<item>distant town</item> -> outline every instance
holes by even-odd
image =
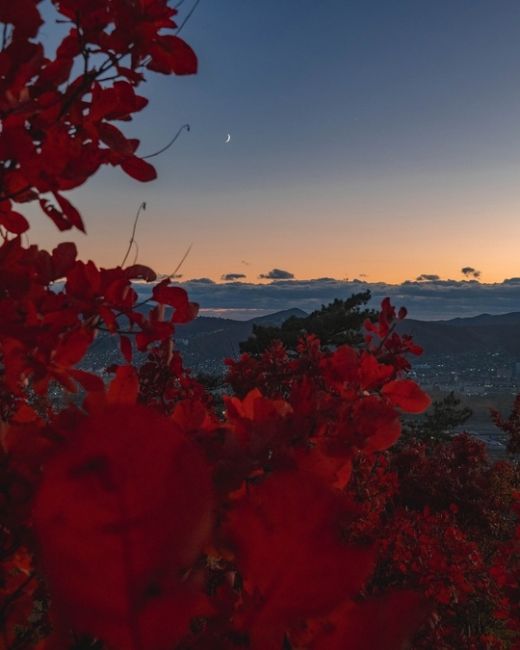
[[[516,395],[520,390],[520,359],[513,359],[507,353],[499,352],[471,352],[456,355],[452,354],[441,354],[430,356],[428,360],[419,358],[413,365],[412,374],[425,390],[437,392],[448,392],[453,391],[461,395],[471,396],[476,395],[487,395],[509,393]]]

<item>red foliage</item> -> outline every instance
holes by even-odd
[[[135,89],[144,79],[145,69],[165,74],[191,75],[197,71],[197,58],[189,46],[177,36],[163,32],[175,30],[176,9],[169,8],[165,0],[138,1],[124,0],[52,0],[55,8],[69,28],[53,59],[47,56],[41,43],[35,41],[42,23],[37,0],[25,0],[17,3],[1,2],[0,21],[6,25],[0,59],[0,117],[2,124],[0,139],[0,160],[9,162],[0,169],[0,224],[10,232],[19,234],[28,228],[28,221],[11,207],[16,203],[38,200],[43,210],[61,230],[76,228],[84,230],[80,214],[61,193],[81,185],[103,165],[119,166],[132,177],[145,182],[156,178],[154,167],[134,154],[140,142],[127,139],[112,121],[128,121],[147,105],[147,99],[136,94]],[[51,192],[55,204],[44,197]]]
[[[76,631],[87,632],[102,638],[115,647],[132,649],[147,648],[168,648],[183,635],[192,616],[206,612],[207,608],[203,594],[197,587],[197,575],[184,576],[195,563],[211,532],[213,511],[209,470],[199,451],[169,420],[142,407],[128,405],[105,407],[100,413],[85,418],[48,461],[33,508],[33,522],[40,545],[40,560],[53,595],[53,602],[62,620]]]
[[[240,623],[249,632],[253,647],[278,649],[282,647],[285,633],[301,621],[328,612],[338,603],[357,595],[371,571],[374,555],[373,548],[343,544],[337,522],[343,507],[341,494],[327,487],[319,478],[302,471],[280,472],[257,486],[253,486],[233,504],[226,529],[236,553],[238,569],[244,577],[245,602],[240,615]]]
[[[176,11],[163,0],[53,0],[69,29],[52,59],[37,40],[41,22],[38,0],[0,1],[0,21],[6,25],[0,53],[0,299],[0,595],[1,648],[80,649],[84,633],[111,650],[209,649],[402,648],[412,641],[415,648],[512,648],[518,637],[518,484],[512,464],[490,465],[478,444],[465,437],[431,449],[415,443],[393,448],[401,432],[401,412],[421,413],[430,399],[406,374],[410,367],[407,355],[421,352],[408,336],[399,336],[394,326],[407,314],[384,300],[377,323],[366,323],[365,345],[324,350],[314,336],[303,337],[293,357],[278,343],[257,359],[246,355],[228,366],[232,391],[220,412],[205,389],[186,372],[173,341],[175,325],[195,318],[198,308],[182,289],[165,280],[153,286],[148,313],[143,312],[131,280],[156,281],[154,270],[142,265],[107,270],[77,259],[76,246],[65,242],[50,252],[23,245],[20,236],[30,225],[12,206],[36,200],[60,230],[84,227],[79,212],[62,193],[83,184],[102,165],[118,166],[139,181],[153,180],[156,170],[136,154],[140,142],[128,138],[113,122],[130,120],[148,101],[135,93],[147,70],[180,75],[195,73],[198,64],[192,49],[174,33]],[[123,363],[112,368],[111,382],[78,367],[99,331],[118,336]],[[148,356],[139,367],[132,365],[134,345]],[[514,417],[501,426],[514,432]]]

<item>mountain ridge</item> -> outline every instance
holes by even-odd
[[[439,321],[428,321],[416,319],[406,319],[398,324],[397,331],[402,334],[410,334],[424,350],[423,359],[440,354],[455,355],[471,353],[502,352],[514,359],[520,359],[520,312],[509,312],[500,315],[483,314],[472,317],[461,317]],[[255,324],[278,326],[291,316],[302,317],[308,315],[302,310],[293,308],[243,321],[225,318],[200,316],[189,323],[176,325],[175,347],[181,352],[186,365],[196,371],[209,372],[222,372],[224,357],[238,358],[239,344],[251,335]],[[87,355],[84,365],[97,370],[115,363],[122,363],[116,337],[105,335],[98,337]]]

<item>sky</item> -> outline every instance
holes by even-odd
[[[516,0],[265,0],[202,0],[181,34],[199,55],[199,75],[173,78],[152,74],[142,91],[152,102],[124,132],[140,139],[143,156],[163,146],[184,122],[191,126],[167,152],[155,159],[159,179],[142,185],[117,170],[105,170],[70,196],[84,217],[89,235],[61,235],[36,212],[31,233],[43,246],[74,238],[82,255],[105,267],[122,262],[136,209],[143,200],[148,205],[138,225],[139,260],[161,273],[172,273],[190,244],[194,244],[181,270],[184,279],[207,278],[217,282],[230,273],[249,283],[269,283],[276,269],[302,282],[323,277],[399,285],[424,273],[461,281],[463,266],[481,270],[480,281],[492,285],[520,275],[520,180],[520,3]],[[58,27],[48,24],[43,33],[49,45],[56,39]],[[186,0],[179,11],[185,16],[192,3]]]

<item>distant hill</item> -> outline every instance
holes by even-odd
[[[476,352],[503,352],[515,357],[520,357],[520,311],[506,314],[498,315],[484,314],[468,318],[458,318],[442,321],[424,321],[409,319],[405,320],[399,327],[399,332],[411,334],[416,342],[424,348],[425,356],[440,354],[458,354]]]
[[[301,309],[293,308],[243,321],[214,317],[198,317],[189,323],[176,325],[175,341],[177,349],[182,353],[185,364],[196,371],[213,372],[220,372],[223,367],[223,360],[227,357],[238,357],[239,351],[239,343],[247,339],[252,333],[254,324],[278,326],[291,317],[304,317],[308,314]],[[117,346],[117,338],[107,334],[99,334],[82,363],[82,367],[92,370],[99,371],[114,363],[122,363],[121,355]]]
[[[222,364],[224,358],[229,357],[236,358],[239,354],[239,343],[247,339],[252,333],[254,325],[266,325],[279,326],[292,316],[303,317],[307,315],[302,309],[289,309],[244,321],[239,321],[228,319],[200,317],[189,323],[177,326],[176,338],[177,346],[182,353],[186,363],[190,367],[199,367],[203,370],[206,365],[208,370],[216,364]]]
[[[478,352],[503,352],[515,359],[520,359],[520,312],[497,315],[484,314],[469,318],[458,318],[442,321],[424,321],[408,319],[399,325],[398,332],[411,334],[416,342],[424,348],[424,358],[441,354],[457,355]],[[197,371],[210,372],[221,372],[225,357],[237,357],[239,353],[239,343],[250,336],[255,324],[279,326],[291,316],[303,317],[307,314],[299,309],[289,309],[244,321],[212,317],[199,317],[187,324],[177,326],[175,339],[177,348],[182,354],[186,365]],[[84,361],[83,367],[98,371],[111,364],[122,362],[115,337],[108,335],[99,335]]]

